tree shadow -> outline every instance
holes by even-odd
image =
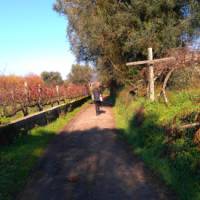
[[[117,136],[122,130],[112,129],[105,129],[93,128],[82,131],[72,131],[74,132],[63,131],[60,135],[56,136],[50,144],[45,156],[39,161],[37,166],[32,173],[32,177],[24,191],[19,197],[19,199],[51,199],[80,200],[107,200],[114,199],[118,200],[139,199],[173,199],[171,194],[152,174],[149,170],[145,168],[144,163],[130,152],[130,149],[124,141],[120,140]]]
[[[133,147],[135,152],[154,170],[152,171],[156,171],[158,176],[165,180],[179,195],[182,199],[196,199],[199,194],[199,166],[194,167],[199,157],[191,153],[196,151],[193,144],[187,139],[180,135],[174,136],[166,126],[160,124],[159,120],[159,116],[155,113],[143,114],[140,108],[137,112],[134,113],[129,122],[129,125],[126,131],[122,134],[122,138],[126,141]],[[173,137],[173,140],[169,139]]]
[[[13,141],[12,145],[0,146],[0,199],[15,199],[16,194],[21,191],[21,188],[23,188],[27,177],[30,172],[30,168],[34,172],[33,166],[42,155],[43,151],[47,145],[50,140],[55,136],[54,132],[46,132],[38,130],[36,135],[22,135],[18,137]]]
[[[104,98],[104,101],[102,103],[103,106],[108,107],[114,107],[116,103],[117,98],[119,94],[123,89],[123,87],[118,85],[119,86],[115,85],[117,86],[111,90],[113,91],[110,91],[110,95]]]

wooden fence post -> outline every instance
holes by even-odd
[[[41,84],[38,84],[38,110],[41,111],[43,110],[42,99],[42,95],[41,97],[42,93],[41,95],[42,91]]]
[[[57,100],[59,106],[60,103],[60,96],[59,85],[56,85],[56,86]]]
[[[22,111],[24,116],[27,116],[29,113],[28,108],[27,104],[28,105],[29,96],[27,95],[29,95],[28,92],[29,94],[28,88],[28,84],[25,80],[24,85],[24,87],[25,101],[21,103],[22,105]]]
[[[154,73],[153,64],[149,64],[149,97],[151,101],[154,101],[155,99],[154,82]],[[152,48],[148,48],[148,60],[151,61],[153,60],[153,53]]]

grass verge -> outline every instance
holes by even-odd
[[[15,199],[16,195],[21,191],[27,180],[31,170],[34,166],[39,158],[43,155],[48,144],[51,139],[78,113],[87,103],[82,106],[73,110],[72,112],[66,114],[66,115],[59,118],[55,121],[46,126],[42,127],[38,127],[31,130],[27,135],[17,138],[14,143],[8,146],[0,147],[0,199],[5,200],[10,200]]]
[[[194,145],[193,140],[194,133],[190,131],[186,132],[171,143],[166,145],[166,136],[164,127],[172,122],[176,115],[177,119],[176,123],[180,123],[179,118],[180,117],[189,113],[199,110],[199,105],[192,102],[190,96],[194,94],[194,92],[190,92],[172,93],[170,95],[171,104],[168,108],[162,103],[157,102],[153,103],[147,101],[143,98],[133,99],[122,91],[117,98],[115,108],[115,113],[117,128],[118,128],[124,131],[123,138],[133,147],[133,151],[143,159],[146,164],[164,180],[166,184],[172,188],[182,200],[200,200],[200,153],[196,145]],[[144,118],[142,124],[139,126],[136,125],[136,112],[142,105],[144,108]],[[196,90],[195,94],[200,94],[200,92]]]

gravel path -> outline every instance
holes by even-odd
[[[61,134],[57,136],[49,146],[46,154],[40,161],[38,165],[19,199],[24,200],[141,200],[174,199],[173,195],[165,188],[149,170],[145,168],[143,162],[131,153],[128,145],[118,139],[113,117],[112,112],[112,108],[108,106],[102,107],[102,113],[98,116],[95,115],[94,105],[90,105],[76,116],[74,120],[66,127]]]

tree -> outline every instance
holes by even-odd
[[[200,24],[200,7],[199,0],[167,0],[151,0],[147,1],[137,0],[124,0],[120,1],[114,0],[99,0],[95,1],[87,0],[57,0],[54,6],[55,10],[67,16],[69,21],[68,30],[68,35],[71,43],[71,47],[76,56],[78,61],[92,61],[98,66],[98,70],[109,77],[110,81],[114,79],[124,83],[134,82],[132,74],[132,70],[126,67],[125,63],[130,60],[137,60],[147,58],[147,48],[150,47],[154,48],[155,57],[159,57],[166,53],[166,49],[185,46],[188,41],[192,40],[196,31]]]
[[[63,81],[60,73],[58,72],[49,72],[45,71],[41,73],[41,76],[43,80],[46,84],[55,85],[59,85],[63,83]]]
[[[77,64],[76,65],[72,65],[72,68],[70,74],[68,76],[68,81],[75,84],[88,84],[91,80],[93,75],[93,71],[94,72],[92,68],[87,65],[85,66]]]

